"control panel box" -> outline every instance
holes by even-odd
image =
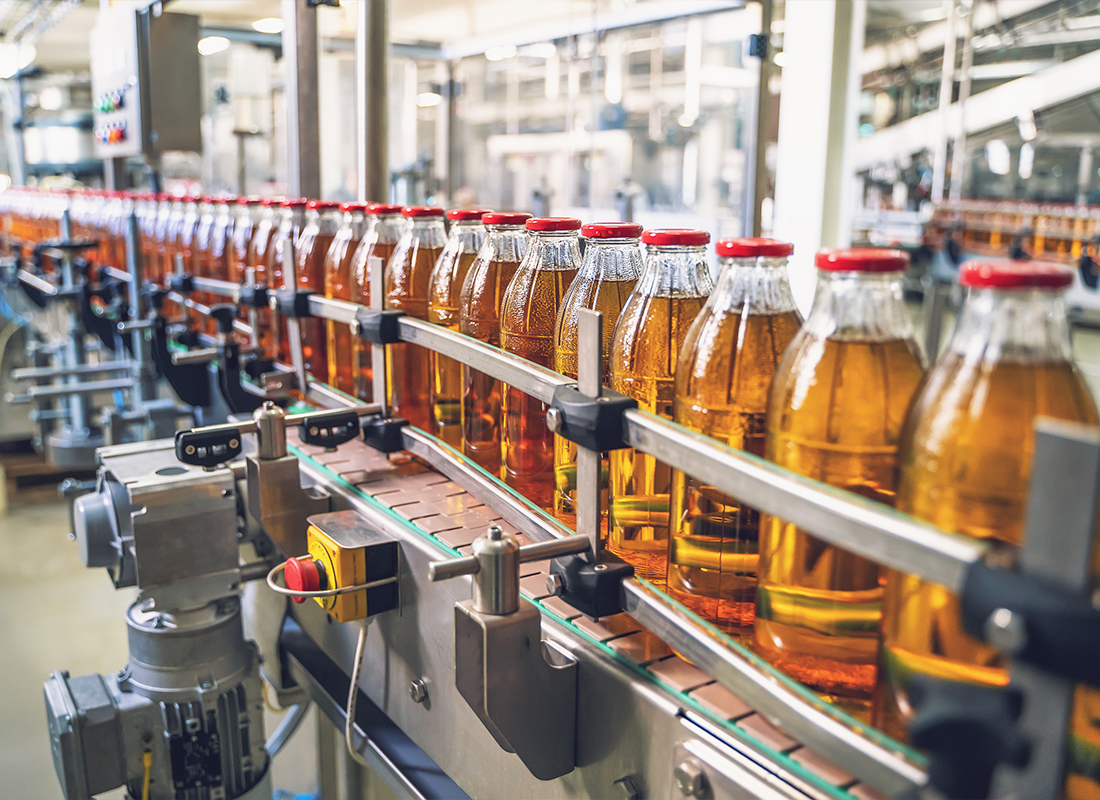
[[[198,47],[199,21],[198,16],[155,11],[159,6],[137,10],[130,4],[100,10],[98,21],[91,33],[90,43],[95,151],[100,158],[151,156],[170,150],[201,151],[201,79]]]

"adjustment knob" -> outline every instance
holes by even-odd
[[[327,582],[323,566],[320,561],[314,559],[302,560],[291,558],[286,562],[285,573],[285,580],[288,588],[294,591],[305,592],[321,591],[326,588]],[[308,598],[302,597],[293,597],[294,602],[303,603]]]

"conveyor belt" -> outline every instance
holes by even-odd
[[[778,729],[702,671],[680,658],[666,644],[624,614],[592,621],[544,590],[549,561],[522,565],[521,593],[541,608],[545,620],[561,626],[614,657],[622,667],[662,687],[680,704],[681,714],[690,719],[694,714],[719,726],[733,741],[743,743],[770,760],[776,767],[800,773],[832,797],[876,798],[882,795]],[[292,451],[320,467],[331,478],[354,489],[356,493],[404,521],[437,544],[443,554],[468,554],[473,541],[491,524],[497,524],[524,543],[528,539],[462,487],[410,457],[400,454],[389,459],[360,442],[351,442],[332,452],[296,442],[292,435]]]

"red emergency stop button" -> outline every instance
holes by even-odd
[[[292,557],[286,562],[285,571],[285,579],[288,588],[294,591],[303,591],[307,592],[320,591],[323,587],[323,569],[318,561],[313,559],[301,560]],[[300,603],[304,602],[307,598],[303,597],[292,597],[294,601]]]

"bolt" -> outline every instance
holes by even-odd
[[[353,338],[359,336],[360,329],[360,325],[357,319],[352,319],[348,325],[350,334]]]
[[[240,443],[238,439],[232,439],[229,443],[229,447],[230,449],[234,449],[238,447]]]
[[[986,640],[998,648],[1010,654],[1016,654],[1022,651],[1027,645],[1027,636],[1026,623],[1022,616],[1014,614],[1011,610],[1002,607],[994,610],[986,620],[984,630]]]
[[[687,759],[674,768],[674,778],[682,794],[687,797],[702,798],[707,791],[708,783],[706,776],[700,764],[695,759]]]
[[[553,596],[559,596],[563,594],[564,588],[564,584],[560,575],[556,574],[549,574],[546,579],[546,591]]]
[[[185,453],[188,455],[193,455],[196,449],[194,445],[189,445],[185,447]]]
[[[488,528],[487,535],[488,539],[494,541],[498,541],[502,539],[503,535],[503,531],[501,527],[497,525],[493,525]]]
[[[557,433],[561,431],[563,424],[563,416],[560,410],[551,407],[546,413],[546,419],[547,427],[553,432]]]
[[[409,694],[414,703],[421,704],[425,702],[428,697],[427,682],[423,679],[415,679],[409,683]]]
[[[207,678],[201,681],[199,688],[203,690],[208,690],[213,688],[213,683],[211,679]]]
[[[317,436],[319,432],[319,431],[318,427],[314,426],[309,429],[309,432],[311,436]]]
[[[607,564],[599,563],[593,566],[593,571],[603,571],[607,569]]]

